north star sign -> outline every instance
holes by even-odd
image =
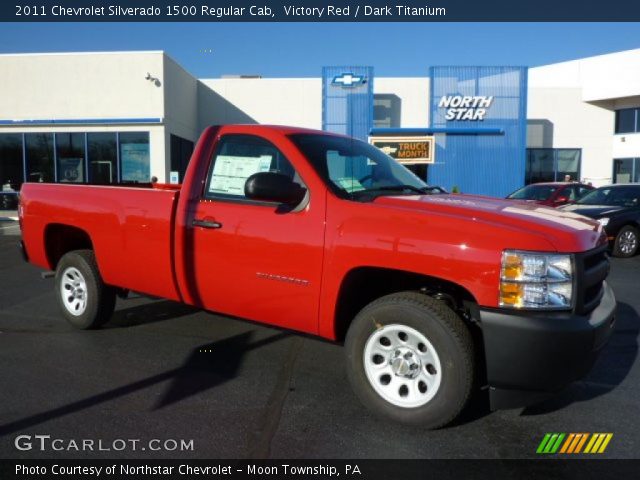
[[[454,120],[461,121],[483,121],[494,100],[494,96],[473,96],[451,95],[446,95],[441,97],[437,107],[446,109],[445,120],[450,121]]]

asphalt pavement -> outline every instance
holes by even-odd
[[[546,432],[613,432],[613,437],[602,458],[640,458],[640,365],[637,358],[640,326],[640,256],[626,260],[613,259],[610,280],[619,302],[615,332],[589,376],[542,404],[524,409],[490,412],[480,397],[455,425],[434,432],[395,424],[372,417],[360,404],[350,389],[343,365],[343,347],[325,341],[200,311],[167,301],[140,297],[119,300],[114,318],[100,331],[76,331],[59,315],[51,280],[41,280],[39,269],[24,263],[16,247],[19,231],[14,221],[0,221],[0,458],[314,458],[536,458],[535,450]],[[93,451],[72,448],[84,440],[94,441]],[[35,435],[51,436],[46,441]]]

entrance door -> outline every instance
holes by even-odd
[[[311,192],[301,206],[287,210],[278,204],[248,200],[244,194],[244,185],[248,177],[257,172],[276,171],[287,175],[306,189],[305,184],[290,162],[272,143],[261,137],[250,135],[227,134],[220,138],[210,166],[203,196],[194,213],[192,265],[199,304],[206,309],[313,333],[317,331],[317,317],[320,289],[324,234],[324,192]]]

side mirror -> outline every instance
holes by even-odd
[[[290,205],[296,205],[301,202],[307,190],[294,182],[286,175],[274,172],[261,172],[252,175],[248,178],[245,184],[245,196],[250,199],[260,201],[275,202]]]
[[[565,196],[561,196],[555,199],[554,203],[559,204],[569,203],[569,198]]]

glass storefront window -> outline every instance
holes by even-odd
[[[0,190],[10,191],[13,190],[18,191],[24,179],[23,170],[23,155],[22,134],[0,134]]]
[[[55,139],[57,164],[57,173],[58,181],[64,183],[82,183],[86,181],[85,162],[85,133],[76,133],[64,132],[62,133],[56,133]]]
[[[567,175],[569,176],[572,181],[580,180],[579,176],[580,164],[580,157],[581,151],[574,149],[561,149],[556,151],[556,181],[563,181]]]
[[[564,181],[567,174],[572,181],[580,180],[581,149],[556,149],[532,148],[527,150],[526,175],[525,173],[526,184],[545,182]]]
[[[89,171],[89,182],[97,184],[109,184],[118,182],[117,155],[117,146],[116,133],[87,133],[87,140]]]
[[[553,149],[530,149],[528,157],[526,176],[527,184],[551,181],[554,181],[555,177],[554,168],[554,160]]]
[[[111,184],[119,181],[145,183],[150,181],[150,157],[149,132],[44,132],[40,133],[0,133],[0,190],[19,190],[22,182],[45,182]],[[181,142],[179,151],[181,170],[185,169],[194,143],[179,138]]]
[[[25,136],[26,156],[27,170],[26,181],[31,182],[55,182],[55,177],[54,155],[53,142],[53,133],[27,133]]]
[[[119,134],[120,145],[121,179],[124,182],[150,182],[150,163],[149,136],[149,132],[124,132]]]
[[[179,181],[183,180],[191,156],[193,152],[194,146],[193,142],[172,134],[170,136],[170,163],[171,167],[170,170],[178,172]]]
[[[613,178],[613,183],[633,183],[640,182],[640,158],[623,158],[621,159],[614,159]]]

